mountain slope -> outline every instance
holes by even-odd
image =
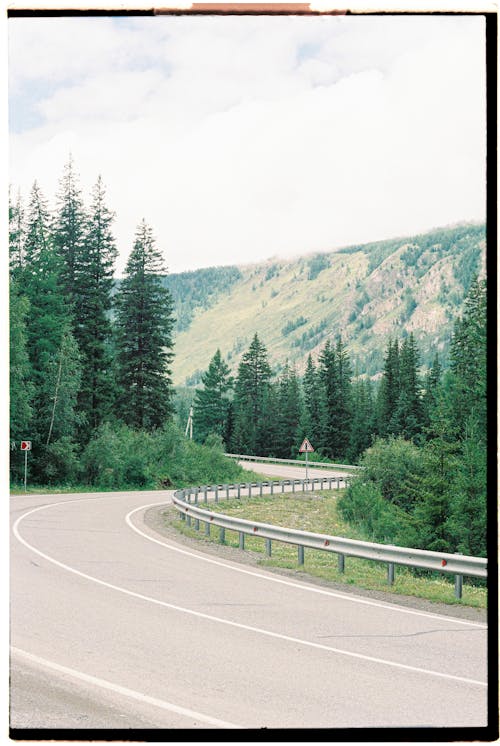
[[[445,353],[456,316],[460,313],[464,297],[475,273],[483,273],[485,264],[485,225],[468,225],[431,231],[419,236],[350,247],[326,254],[318,254],[287,261],[269,262],[237,268],[220,268],[220,272],[226,272],[227,281],[220,274],[209,302],[191,309],[192,316],[176,336],[173,374],[176,385],[196,384],[217,348],[234,370],[256,331],[267,348],[271,362],[278,373],[287,359],[301,371],[310,352],[315,357],[327,339],[341,334],[348,346],[352,361],[359,371],[375,377],[381,370],[388,337],[400,337],[413,331],[422,352],[422,363],[428,365],[436,352]],[[182,280],[173,274],[170,279],[182,298]]]

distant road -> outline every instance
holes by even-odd
[[[275,464],[264,462],[246,461],[242,460],[238,462],[243,468],[262,474],[290,479],[305,479],[305,466],[295,466],[284,464]],[[308,465],[308,474],[309,478],[326,477],[330,476],[334,477],[353,476],[350,472],[344,470],[323,468],[314,468],[314,466]]]
[[[477,727],[486,725],[486,628],[483,624],[394,605],[322,587],[232,561],[215,550],[208,555],[175,538],[166,538],[144,522],[145,512],[154,517],[161,508],[148,505],[170,503],[171,492],[50,495],[12,497],[11,573],[12,727],[65,728],[293,728]]]

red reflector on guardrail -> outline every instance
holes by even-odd
[[[330,544],[329,540],[325,540],[324,545],[327,546]]]
[[[441,562],[441,564],[443,567],[447,565],[447,562],[444,558]]]
[[[254,532],[257,532],[258,530],[257,526],[256,528],[255,526],[253,529]]]

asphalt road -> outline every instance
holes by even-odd
[[[306,728],[481,727],[486,725],[487,686],[486,630],[485,625],[332,591],[203,553],[160,535],[143,522],[147,505],[169,502],[170,492],[12,497],[11,584],[11,728]]]

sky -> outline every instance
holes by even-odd
[[[170,272],[296,256],[386,238],[410,235],[457,222],[485,219],[485,25],[482,16],[166,17],[143,18],[11,18],[8,22],[9,56],[9,178],[14,195],[19,188],[25,204],[35,178],[53,208],[64,166],[71,152],[87,205],[97,176],[103,176],[108,206],[116,213],[114,229],[119,254],[115,274],[122,275],[140,220],[149,222]]]

